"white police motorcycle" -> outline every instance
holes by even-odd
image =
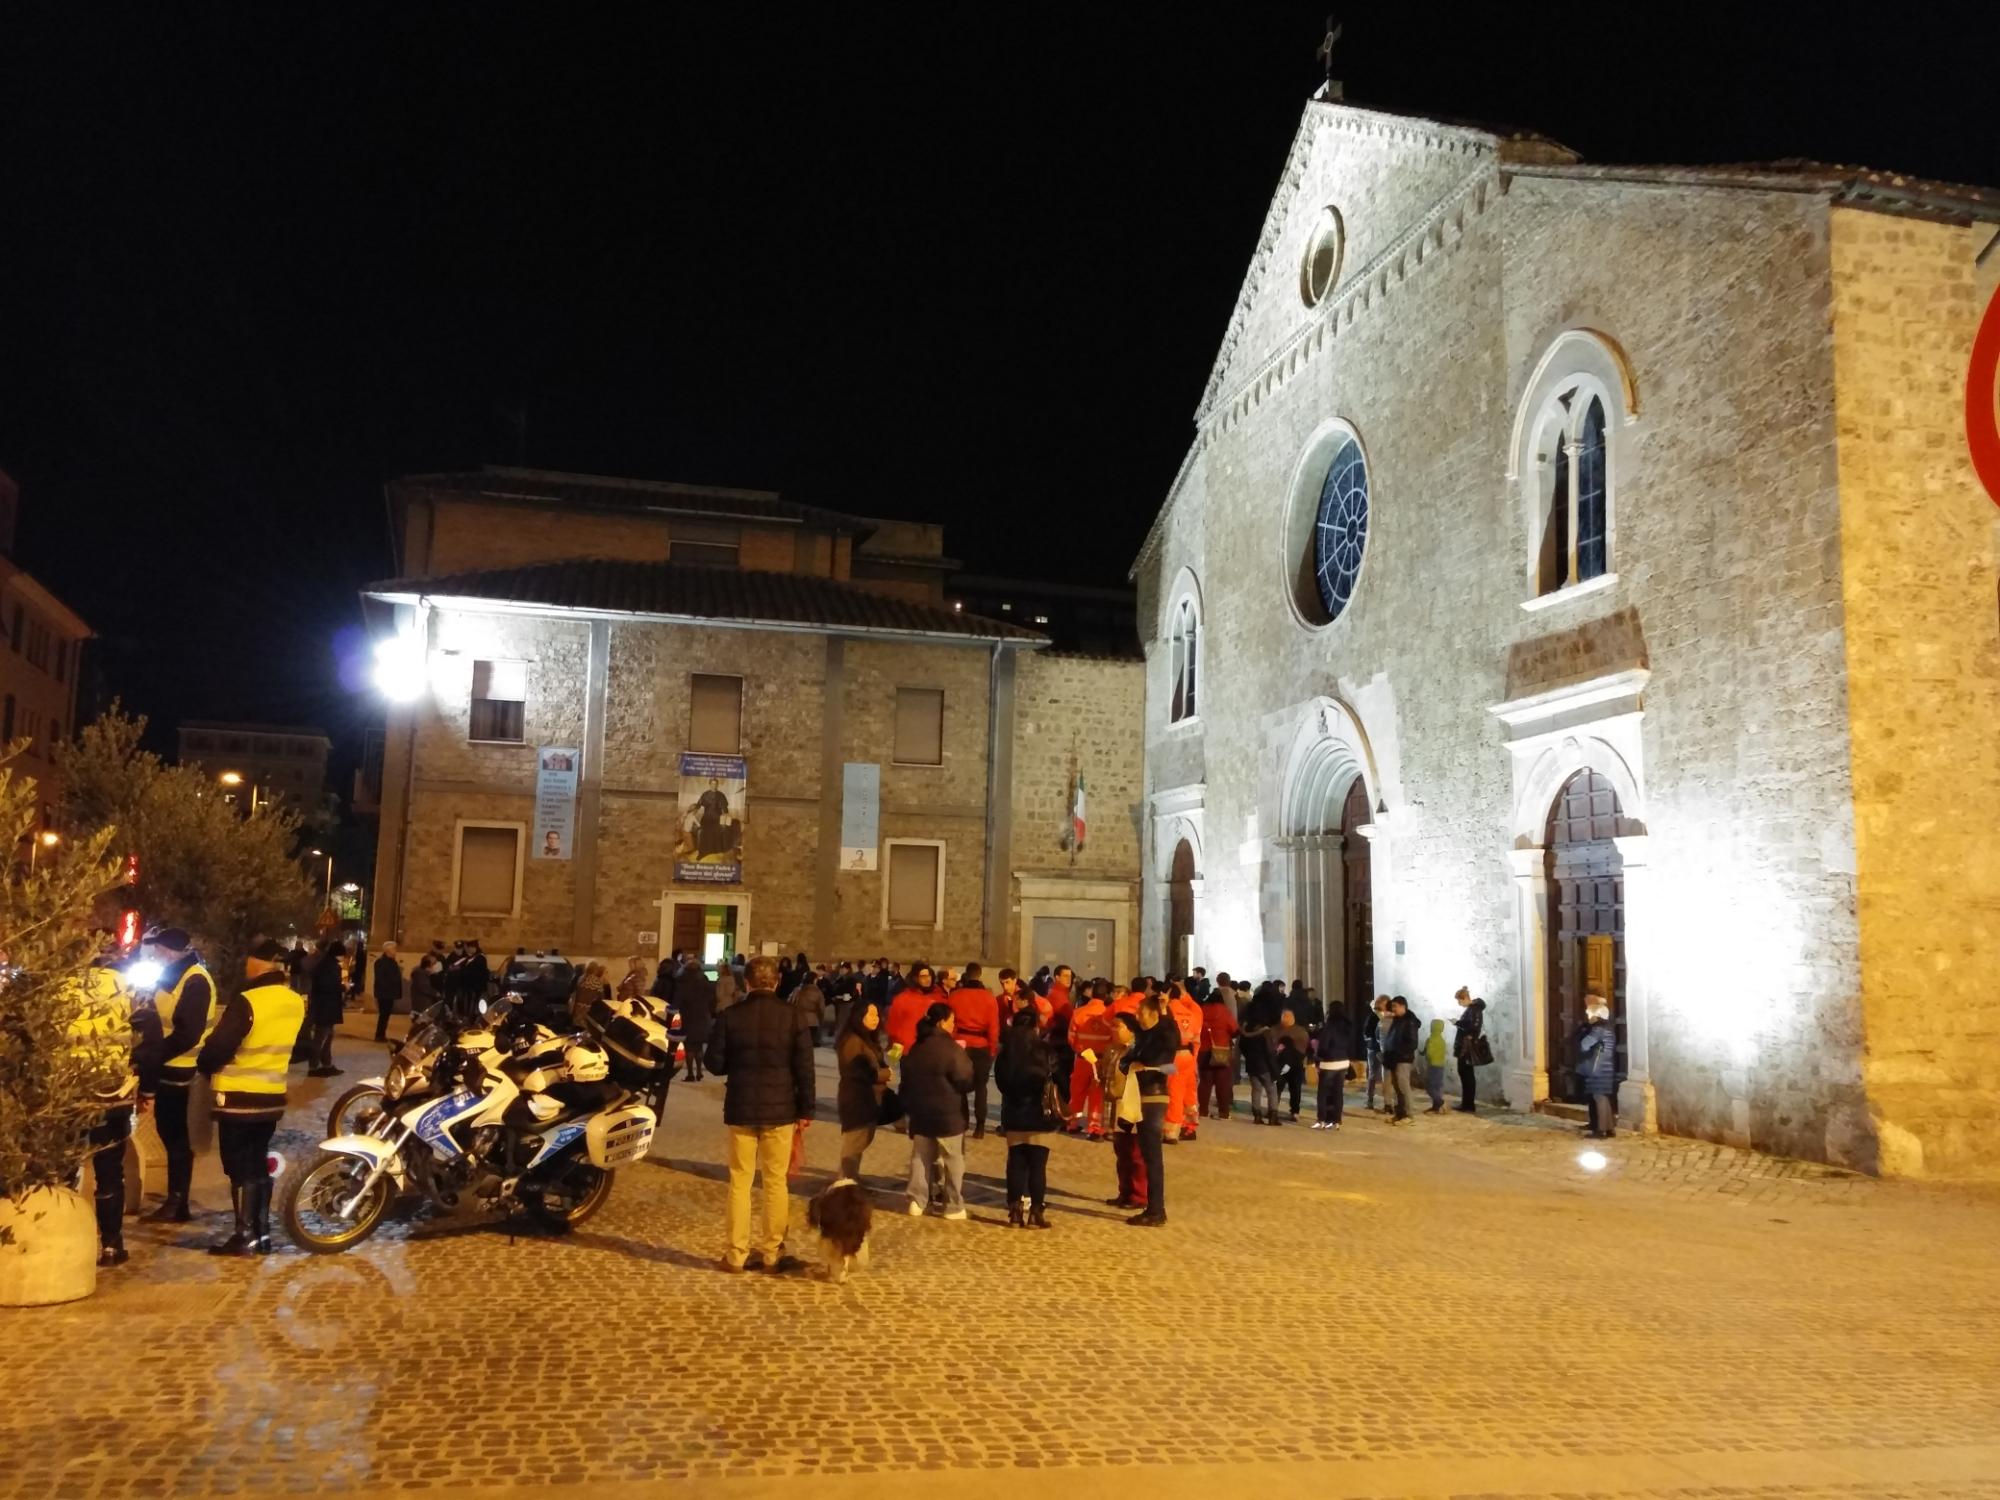
[[[505,1213],[518,1208],[553,1230],[577,1226],[597,1211],[610,1195],[615,1168],[645,1156],[657,1117],[629,1088],[611,1079],[611,1061],[602,1047],[586,1038],[562,1037],[511,1014],[504,1000],[482,1027],[464,1030],[415,1066],[392,1066],[384,1081],[380,1110],[359,1133],[336,1134],[324,1142],[313,1165],[288,1178],[281,1207],[288,1234],[303,1250],[336,1254],[363,1242],[377,1229],[397,1197],[412,1191],[449,1210],[469,1196]]]

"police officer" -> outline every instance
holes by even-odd
[[[268,1162],[269,1145],[286,1105],[286,1076],[290,1050],[305,1019],[304,1000],[288,984],[281,945],[268,939],[255,948],[245,962],[246,984],[229,1002],[200,1051],[195,1067],[212,1085],[220,1155],[231,1184],[236,1226],[230,1238],[208,1248],[211,1254],[239,1256],[263,1255],[271,1250],[268,1218],[272,1183]]]
[[[100,1097],[105,1112],[86,1135],[93,1155],[94,1201],[100,1240],[99,1267],[108,1268],[124,1264],[130,1258],[123,1242],[122,1223],[125,1206],[125,1151],[135,1114],[152,1108],[163,1055],[163,1036],[158,1016],[151,1004],[138,1003],[122,983],[115,967],[116,949],[100,954],[79,980],[89,1007],[74,1028],[79,1039],[130,1038],[125,1064],[118,1086]]]
[[[155,1006],[164,1035],[165,1061],[161,1067],[155,1113],[158,1133],[167,1154],[167,1195],[160,1207],[147,1217],[153,1221],[184,1223],[190,1220],[189,1196],[194,1160],[188,1125],[189,1102],[199,1052],[222,1010],[213,979],[183,928],[158,928],[147,936],[148,954],[164,966],[155,988]]]

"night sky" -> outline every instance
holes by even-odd
[[[1214,6],[1192,21],[1165,7],[824,8],[801,21],[774,7],[432,5],[238,7],[10,8],[4,61],[7,249],[0,293],[0,464],[24,490],[18,557],[97,625],[106,684],[165,724],[182,715],[322,723],[349,745],[371,705],[340,686],[335,642],[357,627],[356,587],[390,570],[381,483],[389,475],[499,462],[781,490],[803,503],[945,522],[949,549],[981,571],[1120,580],[1191,438],[1190,421],[1316,69],[1322,8]],[[1901,6],[1854,31],[1823,7],[1571,9],[1488,7],[1472,22],[1434,6],[1347,5],[1338,68],[1355,103],[1538,129],[1598,160],[1703,162],[1807,156],[2000,185],[1995,6]]]

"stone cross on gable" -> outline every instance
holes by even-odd
[[[1334,50],[1342,35],[1343,27],[1336,23],[1333,15],[1328,15],[1326,22],[1326,32],[1315,54],[1323,66],[1325,81],[1321,97],[1328,100],[1340,100],[1343,96],[1343,85],[1333,77],[1333,58]]]

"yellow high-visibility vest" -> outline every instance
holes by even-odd
[[[120,1046],[124,1070],[118,1087],[99,1096],[108,1107],[118,1107],[131,1103],[138,1093],[138,1075],[131,1065],[131,1026],[128,997],[123,993],[115,970],[93,964],[75,984],[87,999],[88,1007],[71,1026],[70,1034],[82,1052],[98,1053],[101,1042],[115,1038]]]
[[[212,976],[203,964],[198,961],[189,965],[170,990],[156,995],[156,1009],[159,1014],[164,1034],[171,1035],[177,1010],[184,990],[190,978],[198,974],[208,981],[210,996],[209,1009],[200,1033],[194,1044],[186,1052],[166,1060],[165,1068],[193,1070],[201,1044],[205,1041],[219,1019],[223,1008],[220,992]]]
[[[305,998],[291,989],[282,972],[262,978],[241,991],[252,1012],[251,1028],[238,1046],[232,1058],[215,1073],[212,1083],[218,1097],[240,1093],[284,1096],[290,1054],[304,1021]]]

